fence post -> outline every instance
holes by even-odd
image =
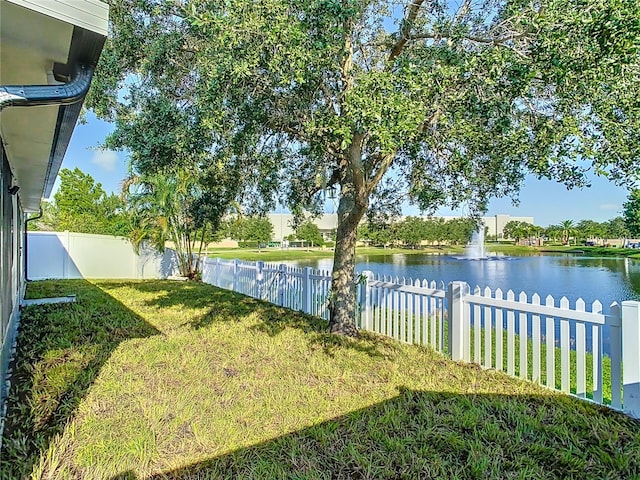
[[[213,284],[219,288],[221,284],[220,279],[220,258],[216,257],[215,261],[214,274],[214,280]]]
[[[453,361],[460,361],[464,359],[464,311],[463,298],[465,290],[465,283],[457,281],[449,283],[447,295],[448,305],[448,341],[449,353]]]
[[[373,272],[369,271],[363,271],[360,277],[361,282],[360,285],[360,329],[372,330],[371,319],[371,288],[369,284],[374,278]]]
[[[264,261],[256,261],[256,298],[262,300],[264,292],[263,293],[264,287],[264,272],[263,274],[264,266]]]
[[[640,310],[640,302],[636,301],[622,301],[622,347],[623,391],[623,409],[625,413],[635,418],[640,419]]]
[[[302,311],[305,313],[311,313],[311,302],[312,292],[311,277],[312,267],[305,267],[304,269],[302,285]]]
[[[238,267],[239,261],[238,259],[234,259],[233,272],[233,279],[232,283],[233,291],[236,292],[238,291],[238,273],[239,269]]]
[[[285,290],[287,282],[286,281],[286,264],[280,264],[278,274],[278,306],[285,306]]]

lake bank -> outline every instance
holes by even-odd
[[[548,254],[572,254],[590,257],[616,257],[640,260],[640,250],[634,249],[603,247],[573,246],[553,246],[535,247],[500,244],[486,244],[485,247],[488,252],[495,253],[502,253],[506,255],[526,256]],[[260,250],[241,248],[220,248],[208,251],[207,256],[228,259],[233,259],[237,258],[241,260],[270,262],[313,259],[314,258],[333,258],[333,250],[329,248],[316,248],[308,249],[301,248],[292,248],[288,249],[268,248]],[[356,256],[371,255],[458,255],[464,253],[465,248],[461,246],[444,246],[440,247],[427,247],[419,249],[368,247],[357,247]]]
[[[291,248],[287,249],[271,248],[263,249],[260,251],[253,249],[229,248],[222,249],[210,250],[206,256],[213,258],[236,259],[251,261],[261,260],[267,262],[299,260],[304,260],[318,258],[333,258],[333,250],[328,248],[324,249],[314,248],[308,250],[304,248]],[[443,254],[441,255],[462,254],[464,251],[464,247],[441,247],[440,248],[432,247],[420,249],[390,248],[366,247],[358,247],[356,250],[356,256],[371,255],[395,255],[399,254],[408,255],[422,255],[426,254],[435,255]]]

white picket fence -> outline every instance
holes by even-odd
[[[475,287],[472,291],[465,282],[438,283],[434,281],[378,277],[371,272],[362,272],[356,282],[359,311],[357,322],[359,328],[378,333],[406,343],[430,346],[457,361],[471,362],[545,385],[550,388],[623,411],[636,418],[640,418],[640,302],[626,301],[610,305],[606,314],[600,301],[593,302],[588,308],[580,298],[572,307],[565,296],[557,302],[551,295],[542,301],[536,293],[530,296],[523,292],[516,296],[514,292]],[[204,282],[329,320],[328,304],[331,278],[329,271],[235,260],[207,259],[203,267]],[[608,330],[608,356],[603,351],[604,329]]]

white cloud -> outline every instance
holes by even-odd
[[[615,211],[620,209],[620,205],[616,204],[610,204],[604,203],[606,204],[600,204],[599,206],[600,210],[611,211]]]
[[[115,171],[117,166],[118,158],[116,153],[112,151],[108,150],[99,150],[94,153],[91,161],[105,170],[111,172]]]

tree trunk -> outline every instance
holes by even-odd
[[[355,193],[352,186],[343,184],[338,209],[338,220],[337,233],[334,254],[334,262],[332,275],[331,294],[329,306],[330,315],[329,332],[356,337],[358,334],[355,322],[356,318],[355,252],[355,248],[357,236],[357,227],[367,208],[366,202],[357,202]]]

